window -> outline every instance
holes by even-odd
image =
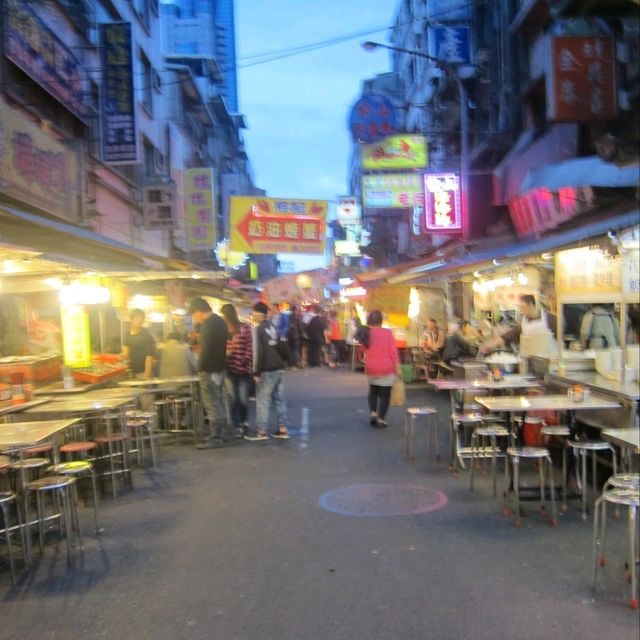
[[[151,64],[145,54],[142,51],[140,55],[142,71],[142,103],[151,116],[153,113],[153,70]]]

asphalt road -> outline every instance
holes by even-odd
[[[364,375],[324,369],[286,373],[286,387],[292,428],[298,425],[302,406],[310,409],[310,434],[285,441],[239,442],[220,450],[199,451],[186,444],[164,446],[160,471],[137,470],[134,490],[100,502],[101,536],[91,532],[91,509],[81,509],[85,547],[68,570],[63,546],[52,544],[13,588],[6,563],[0,565],[0,640],[30,640],[103,638],[134,639],[292,640],[559,639],[638,640],[638,612],[628,608],[628,585],[624,576],[624,519],[609,522],[608,541],[609,559],[596,600],[591,590],[591,524],[579,521],[579,502],[572,502],[556,527],[549,527],[530,502],[520,529],[502,515],[501,500],[492,498],[490,478],[477,477],[475,493],[470,492],[466,472],[455,478],[448,474],[446,462],[424,458],[424,433],[419,434],[416,463],[404,461],[403,408],[391,409],[389,430],[369,427]],[[423,383],[408,386],[407,403],[439,407],[443,453],[447,450],[448,395],[427,391]]]

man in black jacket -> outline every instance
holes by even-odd
[[[189,312],[192,317],[194,325],[199,325],[199,346],[198,370],[202,400],[209,422],[209,427],[203,426],[201,441],[197,444],[197,448],[202,449],[220,447],[229,439],[226,404],[224,389],[226,369],[226,356],[227,326],[223,319],[213,312],[209,304],[203,298],[197,297],[191,300],[189,307]]]
[[[287,426],[288,422],[286,405],[283,390],[283,371],[286,367],[286,343],[281,341],[277,331],[267,319],[268,308],[265,303],[259,302],[254,305],[252,314],[253,330],[253,372],[256,385],[256,417],[257,427],[255,435],[245,436],[249,440],[268,440],[268,430],[271,407],[275,409],[278,426],[275,432],[270,435],[275,438],[285,439],[289,438]]]

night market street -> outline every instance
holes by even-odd
[[[92,509],[81,508],[85,553],[75,553],[73,568],[68,570],[63,545],[46,546],[43,558],[35,554],[34,565],[12,588],[9,571],[0,572],[2,595],[1,640],[112,638],[134,639],[299,640],[547,639],[558,638],[638,640],[637,612],[628,608],[628,585],[624,578],[624,518],[608,523],[608,569],[600,579],[597,601],[591,590],[591,521],[580,522],[578,501],[572,501],[556,527],[549,527],[532,503],[527,503],[521,529],[502,515],[500,498],[492,498],[490,477],[476,476],[476,492],[469,492],[468,470],[456,478],[447,473],[449,395],[428,390],[423,382],[407,386],[407,405],[428,404],[440,409],[441,461],[424,458],[424,429],[418,429],[416,462],[404,461],[403,408],[391,408],[388,430],[369,427],[364,375],[341,369],[304,370],[285,374],[292,436],[289,441],[237,442],[219,450],[197,450],[189,443],[163,445],[160,471],[135,470],[133,491],[123,490],[117,499],[107,497],[99,503],[103,534],[96,538],[91,529]],[[296,430],[304,405],[310,412],[310,435],[302,437]]]

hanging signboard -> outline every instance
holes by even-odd
[[[427,147],[425,137],[418,135],[393,135],[376,144],[362,145],[362,167],[366,170],[423,168],[427,166]]]
[[[364,175],[362,179],[362,194],[364,206],[368,208],[411,208],[415,206],[424,207],[424,189],[422,176],[416,173],[375,174]]]
[[[63,346],[64,364],[70,367],[88,367],[91,363],[91,355],[89,321],[89,315],[83,306],[73,305],[65,306],[60,307],[63,341]]]
[[[214,206],[215,200],[213,190],[213,169],[209,167],[187,169],[184,173],[184,183],[185,205],[187,220],[187,244],[189,251],[209,250],[213,251],[217,243],[216,212]]]
[[[551,72],[547,76],[547,108],[549,120],[559,122],[591,122],[616,118],[617,112],[615,70],[615,58],[612,38],[595,36],[554,36],[549,39],[550,65]]]
[[[336,216],[339,224],[343,227],[353,225],[358,225],[361,221],[361,210],[358,199],[353,196],[339,196],[336,211]]]
[[[161,183],[145,186],[143,190],[143,227],[150,230],[167,229],[173,229],[177,226],[176,195],[176,185],[171,183]]]
[[[392,134],[398,129],[398,115],[396,109],[388,98],[379,94],[371,93],[363,96],[357,101],[350,112],[349,125],[353,139],[358,142],[372,143]]]
[[[459,177],[454,174],[425,174],[424,178],[425,192],[425,225],[428,232],[441,232],[454,233],[462,231],[462,215]]]
[[[312,254],[323,254],[325,249],[327,201],[256,197],[248,196],[232,196],[230,210],[231,250],[252,254],[296,253]]]
[[[87,108],[85,104],[84,74],[82,64],[65,44],[49,29],[32,8],[23,0],[5,0],[4,52],[7,57],[63,105],[81,119],[87,118]]]
[[[137,139],[135,115],[131,23],[122,23],[101,24],[102,90],[102,105],[101,109],[102,129],[102,158],[105,163],[116,164],[137,163]]]

